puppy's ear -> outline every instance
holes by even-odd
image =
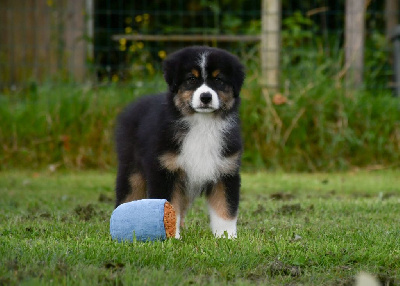
[[[234,83],[233,81],[234,94],[236,97],[239,96],[240,91],[242,86],[244,82],[245,76],[245,68],[238,60],[233,67],[234,73]]]
[[[246,78],[246,74],[244,66],[240,63],[238,64],[236,71],[236,76],[237,80],[233,87],[235,91],[235,94],[236,92],[238,97],[240,92],[240,91],[242,88],[243,83],[245,78]]]
[[[178,86],[179,62],[174,54],[164,60],[163,65],[163,72],[164,78],[168,86],[170,92],[175,93],[178,91]]]

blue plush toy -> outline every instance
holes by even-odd
[[[135,239],[139,241],[145,241],[164,240],[170,237],[175,237],[176,227],[176,214],[171,204],[166,199],[142,199],[144,200],[133,201],[119,205],[112,213],[110,221],[110,231],[112,239],[120,241],[133,241]]]

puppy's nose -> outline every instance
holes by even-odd
[[[212,94],[209,92],[204,92],[206,93],[202,93],[200,96],[200,99],[202,103],[207,104],[211,102],[212,98]]]

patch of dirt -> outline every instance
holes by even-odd
[[[349,278],[347,278],[337,279],[330,284],[328,285],[337,286],[354,286],[355,284],[355,278],[353,277]]]
[[[40,214],[39,218],[40,216],[40,218],[49,219],[51,218],[51,214],[47,212]]]
[[[270,195],[270,198],[274,200],[282,200],[284,201],[291,200],[296,197],[292,194],[290,193],[280,192],[276,192],[278,193],[274,193]]]
[[[304,211],[299,202],[295,204],[286,204],[281,207],[277,210],[277,214],[286,215],[292,215],[296,213],[298,213]]]
[[[125,264],[117,262],[117,263],[112,262],[108,262],[104,264],[104,266],[106,269],[110,269],[112,271],[118,271],[123,270],[123,269],[125,266]]]
[[[279,260],[273,260],[268,266],[268,271],[271,276],[286,275],[284,276],[298,277],[302,275],[302,269],[298,266],[297,266],[286,264]]]
[[[89,220],[95,216],[97,215],[97,213],[93,205],[91,204],[89,204],[85,206],[78,205],[74,210],[75,214],[82,220],[88,221]]]
[[[379,274],[377,277],[377,279],[380,281],[381,285],[390,286],[392,286],[399,285],[400,281],[396,281],[393,277],[388,276],[390,275],[383,274]]]
[[[27,233],[31,233],[35,235],[38,235],[47,233],[47,229],[43,228],[39,228],[28,226],[30,227],[26,227],[25,230]]]
[[[70,271],[70,266],[65,260],[61,259],[59,259],[56,264],[56,269],[60,274],[65,275],[69,273]]]
[[[114,203],[114,199],[111,197],[103,193],[102,192],[99,196],[98,201],[104,203]]]
[[[298,214],[304,212],[313,212],[314,210],[314,205],[312,204],[307,207],[306,208],[302,207],[300,203],[296,203],[294,204],[285,204],[276,210],[276,215],[291,215]]]
[[[50,213],[46,212],[42,213],[36,212],[35,213],[27,214],[29,215],[24,215],[22,218],[25,220],[30,221],[34,220],[35,221],[39,219],[52,219],[52,215]]]
[[[266,211],[266,210],[264,206],[260,204],[259,203],[256,210],[252,212],[252,215],[259,215],[267,212]]]

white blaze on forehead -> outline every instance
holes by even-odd
[[[198,62],[199,66],[200,66],[203,79],[206,79],[207,77],[206,68],[207,62],[207,58],[209,54],[209,52],[204,52],[200,54],[200,58]]]

